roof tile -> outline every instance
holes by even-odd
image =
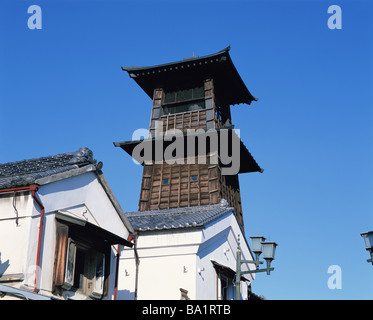
[[[38,179],[74,169],[89,164],[95,164],[97,161],[93,159],[93,154],[91,150],[87,148],[80,148],[79,151],[38,158],[0,164],[0,189],[4,189],[20,187],[31,185]]]
[[[128,219],[136,231],[143,231],[164,230],[182,228],[188,228],[204,226],[207,223],[229,212],[234,212],[233,208],[226,205],[219,204],[211,205],[188,207],[158,210],[142,211],[125,213]]]

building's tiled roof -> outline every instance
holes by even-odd
[[[233,208],[226,205],[223,200],[222,204],[189,207],[166,209],[161,210],[143,211],[126,213],[128,220],[136,231],[148,231],[161,230],[196,227],[200,227],[213,220],[229,212],[234,212]]]
[[[205,56],[196,56],[178,61],[159,65],[142,67],[122,67],[122,70],[127,71],[129,75],[145,92],[153,100],[153,93],[155,88],[161,88],[173,91],[173,90],[185,87],[185,83],[193,79],[193,83],[188,84],[193,86],[198,83],[202,83],[206,79],[213,79],[214,83],[214,95],[218,98],[221,107],[226,107],[230,105],[244,103],[251,104],[252,101],[257,101],[258,99],[252,95],[246,86],[233,63],[229,53],[230,46],[218,52]]]
[[[0,165],[0,189],[4,189],[28,186],[36,182],[35,180],[81,167],[90,164],[95,164],[97,161],[93,159],[93,154],[91,150],[87,148],[80,148],[78,151],[38,158],[1,164]]]

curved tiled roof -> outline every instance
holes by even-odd
[[[185,228],[198,227],[202,227],[207,223],[229,212],[234,213],[234,209],[228,206],[224,204],[221,204],[177,208],[158,210],[144,211],[124,213],[133,227],[137,231],[147,231],[164,230]]]
[[[25,160],[0,164],[0,189],[14,188],[27,186],[35,183],[35,180],[81,167],[90,164],[96,164],[97,161],[93,159],[93,154],[91,150],[87,148],[80,148],[78,151],[44,157]]]
[[[122,70],[127,72],[152,100],[154,89],[162,87],[166,91],[173,90],[177,88],[184,88],[187,86],[193,86],[197,83],[202,83],[205,79],[212,78],[214,82],[215,94],[219,99],[221,106],[226,106],[243,103],[249,104],[253,101],[259,100],[252,95],[246,86],[233,63],[229,53],[231,47],[227,47],[219,52],[201,57],[197,56],[174,62],[152,66],[140,67],[122,67]]]

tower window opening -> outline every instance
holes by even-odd
[[[164,102],[162,108],[163,112],[161,113],[164,115],[200,110],[205,109],[204,90],[203,86],[199,87],[183,90],[168,92],[165,93],[165,97]]]

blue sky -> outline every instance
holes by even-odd
[[[240,131],[242,140],[265,172],[240,175],[240,180],[246,235],[261,234],[279,243],[272,275],[258,274],[252,290],[271,299],[373,299],[373,266],[367,263],[368,256],[359,233],[373,229],[373,89],[373,49],[371,12],[373,5],[370,1],[206,1],[61,1],[7,1],[2,2],[0,62],[0,163],[74,151],[84,146],[93,150],[95,158],[104,163],[103,171],[125,212],[137,210],[142,168],[134,164],[129,156],[120,149],[113,146],[112,142],[129,140],[136,129],[148,127],[152,101],[120,67],[154,65],[178,60],[195,55],[201,56],[217,52],[230,45],[232,59],[248,88],[260,100],[250,105],[232,106],[233,123]],[[42,30],[32,30],[27,27],[28,7],[35,4],[42,8]],[[342,30],[327,28],[328,7],[335,4],[342,8]],[[330,265],[339,265],[342,272],[342,289],[329,289],[327,285]]]

